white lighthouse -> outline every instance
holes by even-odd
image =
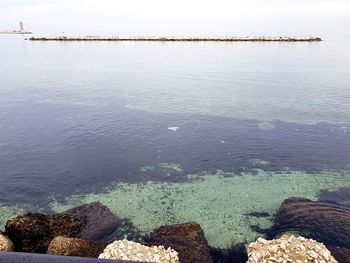
[[[19,26],[20,24],[20,32],[24,32],[25,31],[24,28],[23,22],[20,22]]]

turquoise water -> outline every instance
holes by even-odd
[[[325,41],[318,43],[168,43],[34,42],[26,41],[20,36],[0,36],[0,205],[0,228],[8,218],[21,211],[60,211],[64,208],[91,201],[101,201],[108,205],[112,211],[132,220],[143,234],[162,224],[183,222],[189,220],[201,222],[211,244],[222,247],[232,242],[253,240],[258,235],[250,228],[253,224],[268,227],[274,212],[285,198],[295,195],[316,199],[321,189],[336,190],[343,187],[349,187],[350,155],[349,127],[350,123],[350,55],[346,42]],[[268,212],[270,216],[262,219],[250,218],[245,215],[255,211]],[[124,198],[133,199],[128,207]],[[198,206],[201,212],[189,209]],[[206,222],[218,226],[212,229]]]

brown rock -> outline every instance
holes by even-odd
[[[46,250],[51,238],[50,223],[46,215],[38,214],[34,214],[30,213],[22,216],[19,216],[14,219],[9,220],[6,224],[6,233],[11,239],[15,245],[16,251],[31,252],[35,252],[44,253]]]
[[[51,215],[48,215],[47,218],[49,221],[49,226],[51,233],[52,237],[59,236],[75,237],[79,235],[80,232],[84,230],[85,227],[86,229],[86,218],[84,214],[72,214],[68,212],[63,213]]]
[[[195,223],[187,223],[183,224],[167,226],[163,226],[153,231],[150,235],[148,239],[148,245],[161,245],[165,247],[165,248],[170,247],[178,252],[180,261],[182,263],[211,263],[213,262],[207,240],[204,235],[204,233],[199,224]]]
[[[330,247],[334,246],[350,248],[350,209],[348,208],[333,204],[320,202],[315,202],[302,198],[289,198],[284,201],[276,214],[272,228],[268,232],[268,238],[271,239],[287,231],[296,231],[303,236],[314,239],[325,244]]]
[[[59,236],[54,238],[51,242],[47,250],[47,254],[55,255],[68,256],[87,257],[96,258],[102,253],[104,249],[108,244],[104,242],[90,241],[75,238],[71,238]]]
[[[6,222],[5,232],[15,244],[16,251],[30,252],[35,253],[45,253],[52,239],[57,236],[73,237],[77,237],[96,240],[108,235],[114,230],[118,228],[121,224],[121,220],[110,212],[108,208],[99,203],[93,203],[75,208],[62,213],[51,215],[35,214],[31,213],[19,216]]]
[[[79,238],[89,240],[100,240],[114,231],[122,225],[122,220],[115,215],[105,206],[100,203],[96,202],[77,207],[69,210],[64,213],[74,216],[83,216],[85,220],[85,225],[80,231],[77,236]]]
[[[13,242],[7,237],[0,232],[0,252],[13,252],[15,248]]]

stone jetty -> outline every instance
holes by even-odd
[[[110,37],[92,36],[54,36],[52,37],[33,37],[26,39],[33,41],[156,41],[161,42],[165,41],[170,42],[318,42],[323,40],[318,37],[264,37],[266,36],[258,37],[118,37],[114,36]]]

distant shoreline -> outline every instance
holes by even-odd
[[[139,41],[176,42],[318,42],[323,40],[318,37],[255,37],[194,37],[133,37],[110,37],[88,36],[84,36],[80,37],[74,36],[58,36],[54,37],[33,37],[26,39],[32,41]]]

